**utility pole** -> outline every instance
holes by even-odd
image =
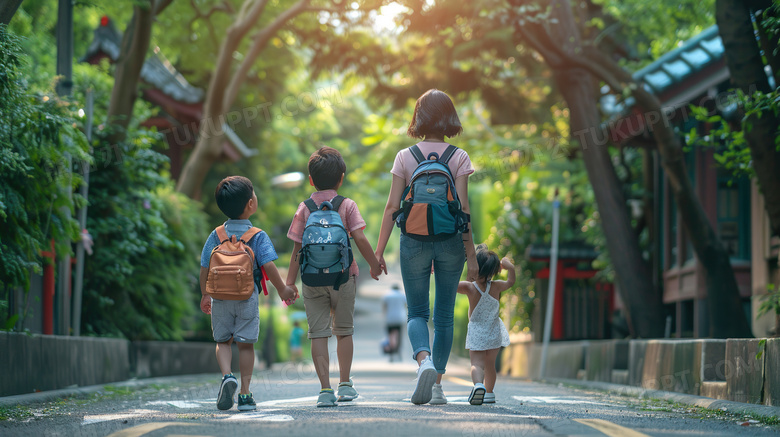
[[[79,231],[82,238],[78,241],[76,251],[76,273],[73,296],[73,305],[72,332],[74,336],[80,336],[80,328],[82,303],[85,254],[85,244],[83,236],[86,230],[88,189],[90,172],[90,166],[86,161],[82,161],[81,166],[83,182],[80,188],[80,194],[86,202],[78,212]],[[93,92],[90,88],[86,94],[86,115],[87,119],[86,126],[86,138],[91,145],[94,107],[94,96]]]
[[[57,74],[60,78],[57,87],[57,94],[62,97],[70,96],[72,91],[73,33],[73,0],[58,0],[57,47]],[[70,330],[70,296],[71,260],[69,250],[60,257],[58,269],[59,284],[56,301],[57,305],[57,327],[56,334],[68,335]],[[69,172],[67,186],[62,187],[63,195],[72,197],[70,178],[72,170],[72,158],[67,155],[65,169]],[[67,220],[71,220],[71,210],[65,207],[64,212]]]
[[[554,303],[556,298],[555,293],[556,288],[558,256],[559,225],[560,221],[560,202],[558,198],[558,190],[556,187],[553,203],[553,214],[551,252],[549,274],[547,300],[546,310],[544,322],[543,341],[541,362],[540,369],[540,378],[546,377],[546,369],[549,344],[552,324]]]

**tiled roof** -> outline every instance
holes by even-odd
[[[193,86],[180,74],[162,54],[158,51],[147,57],[142,68],[141,77],[144,82],[158,89],[176,101],[189,104],[202,102],[205,95],[204,90]],[[109,57],[112,61],[116,61],[119,56],[122,36],[110,19],[107,24],[98,26],[94,32],[93,40],[85,55],[81,60],[82,62],[97,56],[102,53]]]
[[[686,41],[679,47],[663,55],[650,64],[635,72],[632,76],[636,81],[642,83],[648,91],[660,96],[694,75],[723,61],[725,49],[719,34],[717,25],[713,25],[694,37]],[[674,98],[669,96],[661,103],[670,106],[688,103],[686,99],[696,97],[692,94],[703,92],[708,88],[728,78],[728,72],[725,65],[690,89],[680,90],[680,94],[685,94],[684,98]],[[615,94],[609,94],[609,88],[605,86],[602,91],[606,94],[601,98],[601,108],[607,115],[615,115],[623,113],[635,103],[632,97],[620,102]]]
[[[680,82],[689,76],[722,59],[724,55],[724,47],[718,32],[718,25],[714,25],[685,42],[679,47],[663,55],[652,63],[634,73],[633,78],[638,81],[645,82],[654,93],[659,94],[675,84]]]

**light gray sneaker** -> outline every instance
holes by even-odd
[[[485,386],[481,383],[476,383],[471,392],[468,398],[468,402],[472,405],[482,405],[486,391]]]
[[[433,405],[440,405],[447,404],[447,399],[443,392],[442,385],[435,383],[432,388],[432,397],[429,403]]]
[[[415,389],[411,397],[411,402],[414,404],[424,404],[429,402],[432,397],[432,389],[437,377],[437,372],[430,357],[426,357],[422,362],[417,372],[417,381]]]
[[[486,393],[484,397],[483,403],[496,403],[496,400],[495,393]]]
[[[332,389],[322,390],[319,394],[317,403],[317,407],[333,407],[337,406],[337,399]]]
[[[352,380],[351,379],[347,382],[343,382],[339,383],[337,392],[338,398],[338,402],[351,401],[355,399],[359,396],[358,392],[354,389]]]

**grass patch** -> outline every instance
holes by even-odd
[[[659,399],[645,399],[637,406],[639,410],[644,411],[663,412],[683,414],[689,417],[702,420],[709,419],[717,419],[742,422],[753,420],[761,424],[771,426],[780,425],[780,418],[773,416],[768,416],[737,412],[720,409],[711,409]]]
[[[23,406],[5,407],[0,406],[0,421],[15,421],[24,420],[28,418],[33,417],[32,411],[28,408]]]

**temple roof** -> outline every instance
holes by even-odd
[[[191,104],[202,102],[205,95],[204,90],[191,85],[173,66],[162,54],[157,47],[153,54],[148,56],[142,68],[141,77],[144,82],[158,89],[168,96],[179,102]],[[104,17],[101,21],[101,25],[95,29],[92,43],[81,61],[86,62],[104,55],[110,58],[113,63],[119,56],[122,36],[111,20]]]
[[[687,104],[692,99],[728,79],[729,73],[724,60],[725,49],[719,34],[717,25],[713,25],[694,37],[684,42],[677,48],[665,54],[632,75],[636,81],[643,84],[647,90],[659,96],[663,105],[676,107]],[[613,94],[607,94],[611,91],[605,86],[602,91],[606,94],[601,98],[601,108],[606,115],[618,115],[624,113],[635,104],[633,97],[621,101]]]

